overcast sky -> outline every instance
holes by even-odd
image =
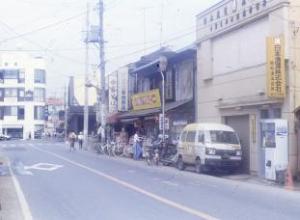
[[[48,82],[48,96],[55,95],[62,95],[63,88],[69,75],[84,75],[84,45],[82,41],[84,34],[85,24],[86,0],[1,0],[0,29],[0,50],[15,50],[20,48],[34,55],[41,55],[45,57],[47,62]],[[105,8],[104,20],[105,29],[107,72],[112,71],[123,65],[136,60],[144,53],[144,47],[148,53],[155,50],[162,45],[177,49],[185,46],[195,41],[195,15],[218,1],[218,0],[110,0],[104,0]],[[91,10],[90,24],[98,24],[96,0],[90,0]],[[91,66],[98,64],[98,50],[96,45],[90,45]]]

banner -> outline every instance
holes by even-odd
[[[132,101],[133,109],[136,110],[141,110],[146,109],[157,108],[161,106],[160,96],[159,91],[159,89],[155,89],[157,90],[152,90],[145,92],[136,94],[132,96]]]
[[[114,72],[108,75],[108,88],[109,92],[108,99],[108,111],[109,113],[113,113],[118,111],[118,99],[117,101],[118,95],[118,77],[117,72]]]
[[[128,111],[128,73],[128,67],[123,67],[118,70],[118,111],[125,112],[123,111]]]
[[[282,37],[268,37],[267,40],[267,93],[268,97],[275,98],[284,98],[286,95],[285,63],[284,54],[284,38]]]

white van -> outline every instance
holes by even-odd
[[[196,172],[200,173],[204,167],[228,167],[234,169],[238,168],[241,164],[242,156],[241,145],[238,137],[235,131],[230,127],[222,124],[208,123],[196,123],[192,124],[188,124],[182,131],[178,145],[178,158],[176,164],[178,169],[183,170],[186,165],[194,165]]]

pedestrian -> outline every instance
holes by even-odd
[[[140,138],[139,133],[137,130],[134,136],[134,149],[133,147],[134,153],[133,151],[134,155],[134,160],[138,160],[140,158],[141,154],[141,136]]]
[[[82,150],[83,140],[83,132],[80,132],[78,136],[78,139],[79,149]]]
[[[100,125],[97,131],[98,139],[99,137],[99,142],[103,144],[105,143],[105,129],[101,126],[103,125]]]
[[[70,150],[71,152],[72,150],[75,151],[75,146],[76,136],[75,132],[70,132],[69,136]]]

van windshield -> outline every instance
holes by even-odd
[[[229,131],[213,130],[215,131],[210,131],[211,141],[213,143],[218,143],[235,144],[239,144],[239,142],[236,133]]]

